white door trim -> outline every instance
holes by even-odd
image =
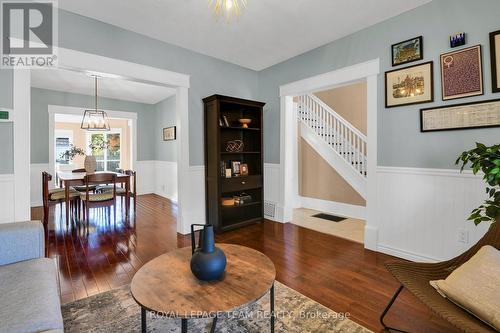
[[[176,110],[178,123],[176,123],[180,148],[178,150],[178,164],[180,170],[189,168],[189,141],[185,139],[188,137],[188,89],[190,85],[190,76],[185,74],[125,61],[58,47],[56,51],[58,55],[58,68],[98,74],[158,85],[177,88],[177,97]],[[25,69],[14,69],[14,108],[15,132],[14,137],[15,145],[14,149],[16,189],[20,189],[15,196],[16,220],[30,217],[30,189],[29,184],[30,174],[29,170],[30,162],[30,71]],[[178,172],[179,193],[184,192],[179,197],[177,228],[178,232],[189,233],[189,221],[184,219],[185,214],[182,210],[184,200],[189,200],[192,191],[202,187],[203,183],[181,188],[189,179],[183,179],[185,172]]]
[[[280,138],[281,190],[281,205],[283,209],[283,222],[291,221],[293,210],[299,201],[296,186],[298,179],[295,156],[296,152],[297,132],[295,122],[296,116],[293,109],[293,97],[299,95],[333,88],[345,85],[352,82],[367,81],[367,175],[367,217],[365,231],[365,248],[377,250],[377,242],[378,226],[376,209],[377,189],[376,178],[377,152],[377,77],[380,71],[380,59],[375,59],[369,61],[290,83],[280,86],[280,97],[281,101],[280,114]]]

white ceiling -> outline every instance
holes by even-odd
[[[103,97],[135,102],[150,104],[155,104],[175,94],[175,89],[171,88],[130,81],[118,78],[100,77],[98,83],[98,96]],[[53,68],[55,69],[40,69],[31,71],[31,85],[32,87],[94,96],[94,78],[84,73],[61,69]]]
[[[426,0],[247,0],[247,6],[238,20],[229,23],[224,20],[216,20],[208,6],[208,0],[59,0],[59,7],[77,13],[201,53],[252,69],[260,70],[350,34],[431,1]]]

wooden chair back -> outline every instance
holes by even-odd
[[[86,187],[86,198],[88,202],[89,197],[89,193],[92,189],[89,185],[109,184],[113,184],[113,200],[116,196],[116,174],[114,173],[98,173],[94,174],[89,174],[85,176],[84,177],[84,183]]]
[[[44,171],[42,173],[42,193],[43,205],[44,207],[48,206],[49,202],[49,183],[52,179],[52,175]]]
[[[76,169],[72,170],[72,173],[82,173],[87,171],[83,168],[78,168],[80,169]]]
[[[131,186],[131,190],[134,196],[137,192],[136,189],[136,171],[132,170],[126,170],[124,173],[130,176],[130,177],[132,181]]]

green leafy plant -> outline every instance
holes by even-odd
[[[73,160],[75,156],[83,156],[85,155],[85,151],[82,149],[71,144],[70,147],[70,148],[60,155],[60,158],[63,159]]]
[[[477,225],[484,221],[495,221],[500,214],[500,144],[495,145],[488,147],[480,143],[476,143],[476,148],[463,152],[455,162],[457,165],[461,164],[461,172],[469,163],[472,170],[473,174],[477,174],[481,170],[483,174],[483,178],[487,184],[486,191],[488,198],[482,205],[472,211],[468,220],[472,220]]]

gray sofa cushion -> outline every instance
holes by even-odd
[[[55,263],[52,259],[44,258],[40,258],[8,265],[0,266],[0,332],[8,332],[12,333],[21,332],[35,332],[55,330],[63,330],[63,325],[57,284]]]

